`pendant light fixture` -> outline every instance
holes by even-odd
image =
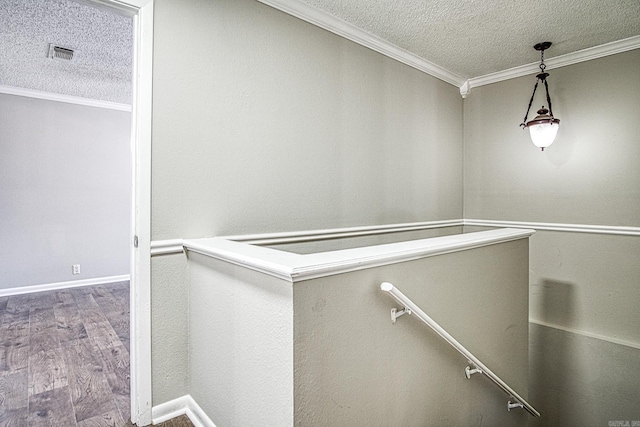
[[[553,116],[551,100],[549,93],[548,84],[546,78],[550,75],[544,71],[546,67],[544,63],[544,51],[551,46],[552,42],[543,42],[535,45],[533,48],[541,52],[540,73],[536,75],[537,80],[523,121],[520,125],[523,129],[528,128],[530,132],[530,136],[534,145],[538,147],[543,151],[554,142],[559,126],[560,120]],[[538,85],[541,81],[544,83],[548,108],[543,107],[537,111],[537,115],[534,119],[527,121],[529,113]]]

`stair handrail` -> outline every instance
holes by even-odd
[[[531,405],[485,365],[436,322],[407,297],[392,284],[388,282],[383,282],[380,286],[381,290],[386,292],[405,308],[399,311],[395,308],[391,310],[391,319],[394,324],[397,318],[405,314],[411,314],[415,315],[466,358],[473,367],[467,366],[465,369],[465,374],[468,380],[474,373],[479,373],[483,374],[511,397],[507,404],[507,411],[519,407],[523,408],[533,416],[540,417],[540,413]]]

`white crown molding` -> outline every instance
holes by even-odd
[[[118,0],[73,0],[76,2],[112,13],[118,14],[122,16],[133,17],[137,14],[139,8],[140,8],[146,3],[134,0],[128,0],[127,3],[123,3]],[[135,3],[135,6],[131,5]]]
[[[73,104],[120,111],[131,112],[132,110],[131,105],[91,99],[54,93],[9,86],[0,85],[0,93],[5,94],[26,97],[39,99]]]
[[[336,17],[297,0],[257,0],[262,3],[345,38],[412,67],[446,82],[459,87],[466,81],[462,78],[448,70],[411,53]]]
[[[533,63],[473,78],[467,80],[448,70],[394,45],[349,23],[298,0],[257,0],[260,2],[331,32],[403,63],[453,85],[458,86],[462,97],[466,98],[473,88],[531,74],[538,71],[538,63]],[[552,58],[545,61],[548,69],[558,68],[631,50],[640,48],[640,36],[634,36],[629,38],[608,43]]]
[[[155,425],[164,422],[182,415],[187,415],[188,417],[195,427],[216,427],[213,422],[206,414],[190,395],[185,395],[164,403],[157,405],[152,408],[152,423]]]
[[[469,80],[466,80],[460,87],[460,93],[463,99],[467,97],[471,91],[471,84]]]
[[[96,285],[111,283],[121,282],[130,280],[130,275],[120,275],[116,276],[111,276],[62,282],[27,286],[5,289],[0,289],[0,297],[23,294],[39,292],[59,290],[77,287]]]
[[[545,59],[546,69],[549,70],[616,54],[631,50],[640,48],[640,36],[636,36],[620,40],[547,59]],[[473,88],[540,72],[539,71],[539,62],[536,62],[481,76],[472,78],[459,87],[464,99]]]

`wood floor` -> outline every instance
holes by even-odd
[[[130,415],[129,338],[129,282],[118,283],[4,297],[0,299],[0,426],[34,427],[39,426],[73,427],[126,426]]]

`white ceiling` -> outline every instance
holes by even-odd
[[[413,58],[406,62],[423,69],[414,59],[427,63],[427,71],[453,84],[461,85],[467,80],[539,61],[540,55],[531,46],[542,41],[552,41],[553,45],[545,54],[546,59],[562,56],[584,49],[634,37],[632,48],[640,47],[640,0],[558,0],[552,1],[530,0],[257,0],[293,14],[342,35],[347,26],[346,36],[358,42],[362,39],[373,40],[376,49],[400,60],[407,55]],[[87,0],[0,0],[0,85],[19,87],[121,103],[131,103],[132,35],[132,18],[89,6]],[[49,42],[77,49],[76,60],[71,64],[48,59],[46,55]]]
[[[465,80],[539,61],[540,55],[532,46],[538,42],[551,41],[553,45],[545,54],[546,59],[640,35],[640,0],[390,0],[294,0],[308,5],[340,19],[443,68]]]
[[[132,49],[133,43],[133,22],[131,17],[113,13],[103,8],[97,8],[69,0],[0,0],[0,85],[54,93],[125,104],[131,104]],[[74,59],[71,63],[47,58],[49,43],[75,49]]]

